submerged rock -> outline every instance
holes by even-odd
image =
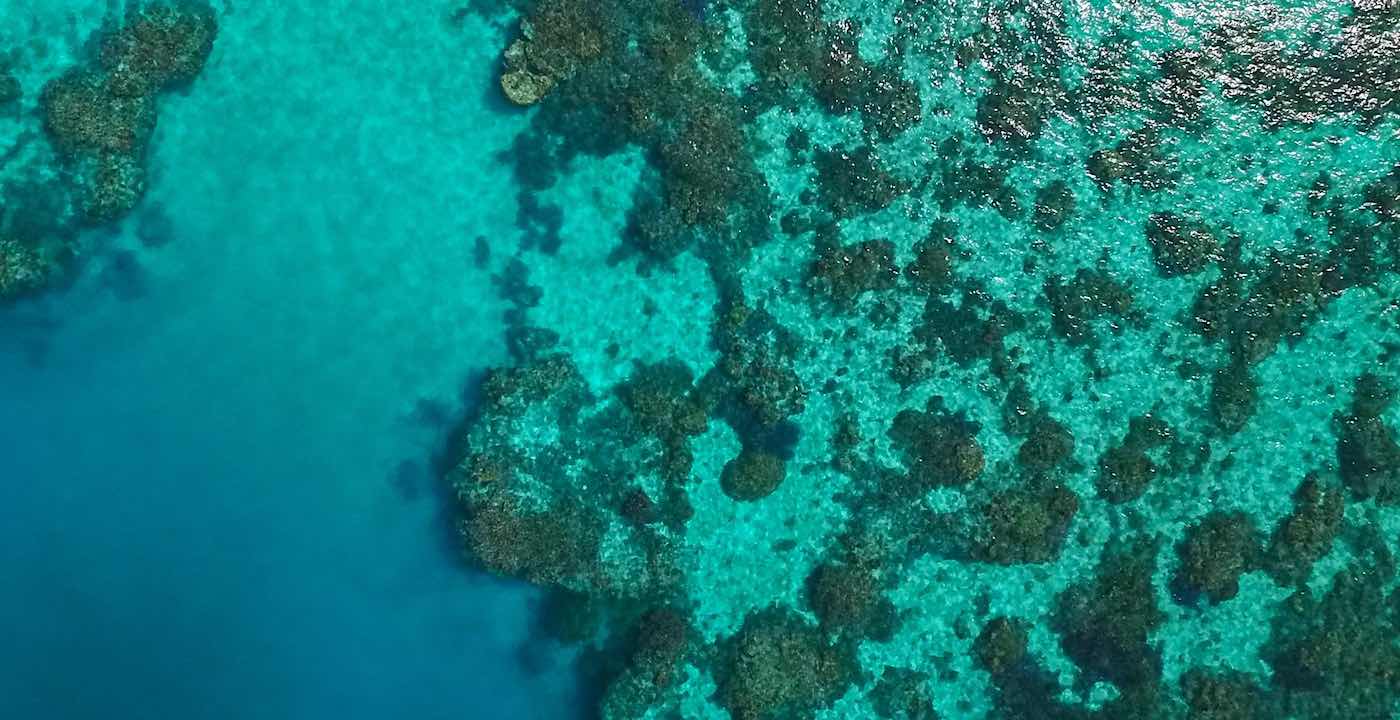
[[[775,491],[782,482],[786,474],[785,464],[782,459],[770,453],[759,450],[744,449],[737,457],[726,464],[721,475],[721,485],[726,495],[738,501],[755,501],[763,498]]]
[[[853,648],[825,641],[816,628],[789,611],[772,608],[748,615],[738,633],[726,642],[717,672],[719,702],[735,720],[775,720],[782,717],[804,717],[834,701],[857,676]]]
[[[45,283],[48,272],[47,264],[41,259],[37,251],[14,240],[0,239],[0,302],[10,300],[38,289]]]
[[[1180,561],[1180,566],[1173,582],[1174,589],[1189,599],[1191,595],[1200,594],[1214,604],[1231,599],[1237,595],[1239,576],[1257,565],[1260,553],[1258,532],[1250,518],[1242,512],[1213,511],[1187,530],[1185,538],[1177,548]]]
[[[525,106],[537,103],[550,93],[558,83],[569,79],[585,64],[595,60],[603,55],[607,40],[600,14],[601,5],[577,0],[544,0],[521,22],[519,38],[511,42],[503,54],[504,71],[500,78],[501,89],[507,98],[515,104]]]
[[[21,84],[8,68],[0,64],[0,107],[6,106],[17,101],[22,97],[23,91]]]

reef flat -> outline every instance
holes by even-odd
[[[482,567],[550,589],[552,631],[580,647],[604,718],[1390,718],[1400,711],[1400,602],[1394,556],[1400,524],[1400,411],[1394,401],[1400,345],[1400,6],[1393,2],[1133,3],[740,0],[713,3],[525,0],[466,8],[497,22],[501,55],[498,95],[528,112],[528,126],[505,157],[515,174],[523,247],[498,272],[514,363],[490,373],[450,479],[462,504],[464,545]]]

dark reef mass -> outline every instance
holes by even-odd
[[[215,10],[200,3],[155,3],[139,6],[91,39],[89,57],[39,89],[38,112],[57,174],[41,172],[39,164],[24,174],[35,179],[0,184],[0,302],[35,292],[64,279],[79,252],[79,232],[85,228],[116,223],[137,207],[147,189],[146,164],[162,94],[186,88],[199,75],[209,57],[219,29]],[[22,98],[22,89],[9,73],[0,73],[0,106]]]

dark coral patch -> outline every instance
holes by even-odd
[[[786,476],[786,469],[783,460],[775,455],[759,450],[745,449],[735,458],[726,464],[721,475],[721,486],[726,494],[734,500],[747,502],[762,499],[776,490]]]
[[[1012,489],[995,494],[980,507],[978,524],[974,530],[971,557],[978,561],[1004,565],[1027,563],[1042,563],[1054,561],[1059,555],[1071,522],[1079,508],[1079,500],[1073,491],[1061,486],[1050,486],[1042,489],[1028,488]]]
[[[748,615],[738,632],[724,643],[717,672],[719,702],[735,720],[758,720],[794,716],[808,716],[835,700],[855,678],[858,671],[851,648],[824,640],[817,628],[806,623],[793,613],[773,608]]]
[[[889,437],[904,454],[910,485],[915,490],[948,485],[964,485],[973,481],[980,475],[985,465],[983,451],[976,438],[979,429],[977,425],[957,415],[947,413],[938,402],[932,402],[925,411],[903,410],[896,415],[889,431]]]
[[[1179,597],[1187,599],[1200,595],[1214,604],[1234,598],[1238,591],[1239,576],[1257,566],[1260,553],[1258,531],[1248,516],[1240,512],[1212,511],[1188,529],[1184,539],[1177,547],[1180,565],[1173,581],[1173,589]]]

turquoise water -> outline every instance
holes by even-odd
[[[14,6],[0,49],[22,92],[6,112],[0,290],[18,295],[0,317],[6,449],[3,558],[19,581],[0,606],[19,631],[3,694],[18,717],[311,716],[702,718],[1400,718],[1400,600],[1394,555],[1400,524],[1400,408],[1394,403],[1400,342],[1400,11],[1391,2],[1159,3],[522,0],[506,2],[133,5],[125,20],[102,2]]]

